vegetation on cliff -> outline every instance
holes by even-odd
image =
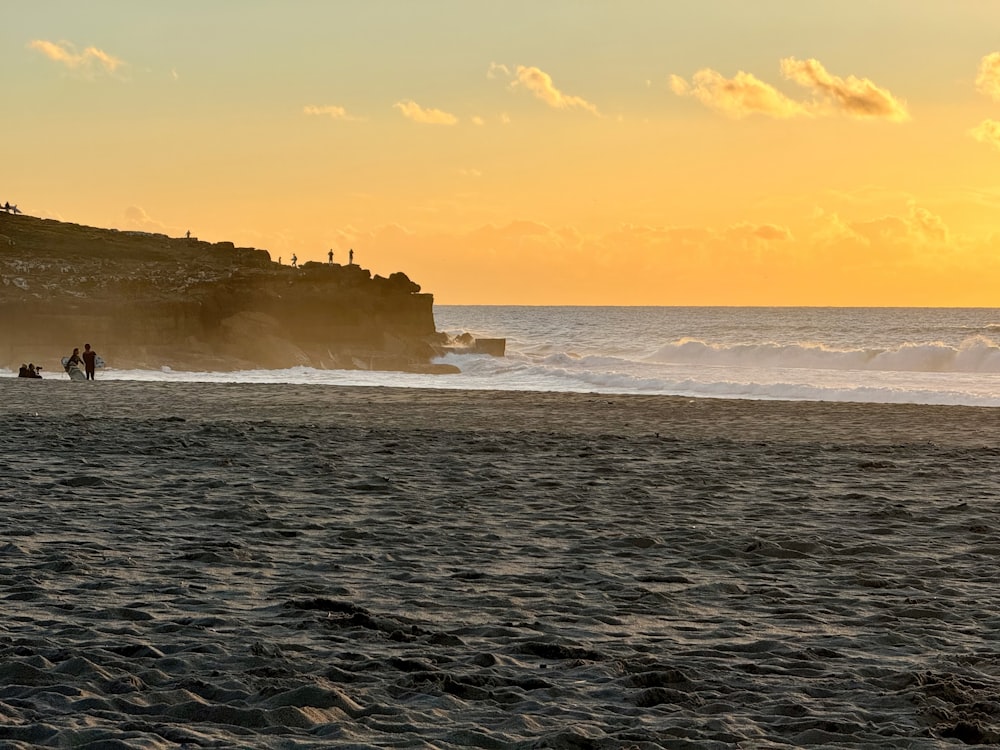
[[[434,329],[433,298],[400,272],[383,279],[356,265],[307,263],[298,269],[273,262],[268,251],[156,234],[96,228],[0,212],[0,365],[14,368],[23,361],[43,362],[47,368],[58,366],[58,359],[86,341],[92,343],[110,365],[121,368],[157,368],[226,370],[288,367],[302,365],[328,368],[447,371],[430,363],[445,337]]]

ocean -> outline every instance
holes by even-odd
[[[102,379],[361,385],[481,390],[581,392],[727,398],[1000,406],[1000,308],[818,308],[435,306],[437,330],[507,339],[507,356],[449,355],[442,360],[460,367],[461,374],[429,376],[403,373],[317,370],[309,367],[217,373],[113,369],[113,363],[98,376]]]

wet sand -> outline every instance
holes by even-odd
[[[785,748],[807,746],[929,748],[1000,744],[1000,411],[975,408],[703,400],[657,397],[285,386],[39,381],[0,379],[0,601],[0,748],[67,747]]]

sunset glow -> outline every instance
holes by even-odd
[[[891,1],[873,4],[779,2],[504,2],[378,0],[368,3],[297,1],[130,3],[124,0],[56,1],[7,8],[0,26],[0,63],[5,71],[0,165],[0,203],[15,203],[27,214],[104,227],[156,232],[266,248],[273,258],[345,262],[353,249],[356,263],[385,276],[401,269],[443,304],[997,306],[1000,293],[1000,4]]]

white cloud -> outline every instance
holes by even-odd
[[[126,64],[123,61],[96,47],[90,46],[85,48],[82,52],[78,52],[73,44],[63,41],[58,43],[45,40],[33,40],[27,46],[41,53],[49,59],[73,70],[86,73],[103,72],[113,74]]]
[[[729,80],[711,68],[696,71],[690,83],[676,74],[670,77],[670,87],[675,94],[683,96],[693,96],[707,106],[735,119],[740,119],[753,114],[762,114],[777,118],[787,118],[809,115],[807,108],[751,74],[741,71]]]
[[[412,100],[406,100],[395,103],[393,107],[399,110],[406,118],[418,123],[427,124],[435,124],[451,126],[457,124],[458,118],[452,114],[438,109],[422,107]]]
[[[976,140],[980,142],[994,147],[1000,149],[1000,122],[991,119],[987,119],[968,132]]]
[[[536,67],[519,65],[516,69],[516,76],[510,86],[515,89],[521,87],[525,88],[537,98],[556,109],[579,109],[600,116],[597,106],[579,96],[565,94],[556,87],[550,75]]]
[[[810,101],[797,101],[750,73],[740,71],[730,79],[716,71],[708,68],[697,71],[690,82],[677,75],[670,76],[670,87],[675,94],[682,96],[693,96],[707,106],[733,118],[742,118],[756,113],[776,118],[807,117],[838,113],[857,118],[879,118],[898,122],[910,119],[905,104],[891,94],[868,79],[851,76],[844,78],[830,74],[820,62],[814,59],[804,60],[786,58],[781,60],[781,70],[783,77],[811,90],[813,97]]]
[[[980,63],[979,71],[976,80],[977,89],[981,92],[995,100],[1000,101],[1000,52],[995,52],[983,57]]]
[[[836,109],[852,117],[865,118],[881,118],[893,121],[904,121],[910,118],[904,104],[885,89],[878,86],[869,79],[850,76],[843,78],[830,74],[820,62],[814,59],[800,60],[793,58],[781,59],[781,70],[785,78],[813,90],[820,98],[833,103]]]
[[[344,107],[335,105],[307,105],[303,107],[303,114],[310,116],[324,116],[332,119],[346,121],[358,121],[360,118],[350,115]]]

